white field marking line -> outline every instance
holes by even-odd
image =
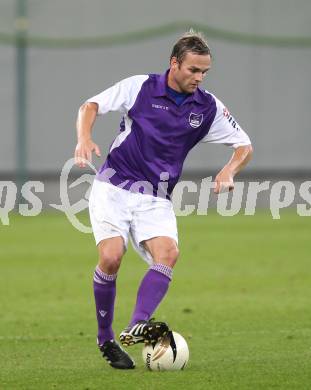
[[[78,338],[96,339],[96,335],[84,334],[75,334],[71,335],[59,335],[51,336],[53,335],[43,336],[0,336],[0,341],[11,341],[9,340],[16,341],[43,341],[50,340],[54,341],[67,339]],[[307,328],[303,329],[279,330],[275,330],[267,331],[269,330],[247,331],[218,332],[216,331],[208,333],[210,337],[234,336],[251,334],[255,335],[276,334],[296,334],[311,333],[311,328]],[[187,335],[184,336],[187,337]]]
[[[34,336],[30,335],[20,336],[0,336],[0,341],[12,340],[13,341],[44,341],[48,340],[55,341],[67,339],[78,338],[92,338],[96,339],[96,335],[81,334],[83,335],[76,334],[72,334],[74,335],[59,335],[51,336],[53,335],[41,336]]]
[[[278,330],[257,330],[251,331],[253,330],[247,331],[228,331],[224,332],[218,331],[213,331],[209,333],[212,336],[226,336],[245,335],[249,334],[258,335],[271,334],[275,333],[288,334],[310,333],[311,332],[311,328],[304,328],[302,329],[298,329]]]

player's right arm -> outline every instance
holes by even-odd
[[[86,102],[81,106],[79,110],[76,124],[77,132],[77,143],[75,151],[75,162],[80,168],[84,168],[86,165],[86,161],[92,162],[92,153],[94,152],[100,158],[100,150],[98,145],[93,142],[91,136],[92,130],[98,111],[98,104],[94,102]]]
[[[125,116],[133,105],[144,81],[148,79],[149,75],[138,75],[122,80],[111,87],[96,95],[89,99],[80,107],[77,120],[77,134],[78,140],[75,152],[75,161],[78,166],[82,168],[86,166],[86,160],[91,161],[93,151],[98,156],[100,156],[100,151],[98,146],[92,141],[91,136],[92,129],[97,115],[104,115],[111,111],[119,111]]]

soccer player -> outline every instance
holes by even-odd
[[[178,242],[176,220],[170,196],[181,174],[184,161],[189,151],[200,142],[220,143],[230,146],[234,149],[232,157],[215,178],[215,193],[235,188],[233,178],[248,162],[252,153],[252,146],[249,138],[222,103],[213,94],[198,87],[211,67],[211,53],[204,37],[191,31],[182,36],[175,44],[171,53],[169,69],[163,74],[136,75],[123,80],[88,100],[80,107],[77,120],[77,133],[78,141],[75,152],[76,164],[82,168],[86,166],[86,160],[91,161],[93,151],[100,157],[100,148],[92,141],[91,132],[97,115],[104,115],[110,111],[119,111],[123,114],[119,133],[110,148],[107,158],[95,178],[89,200],[90,219],[99,253],[99,261],[94,273],[94,291],[98,328],[97,344],[100,350],[112,367],[123,369],[134,368],[135,363],[116,341],[112,328],[117,274],[130,237],[133,247],[150,266],[138,289],[136,303],[130,322],[120,335],[121,344],[128,346],[141,342],[153,342],[165,336],[169,330],[167,323],[154,321],[150,318],[166,294],[172,277],[172,271],[178,257]]]

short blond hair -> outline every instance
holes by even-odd
[[[211,57],[211,52],[206,39],[203,33],[194,31],[195,30],[191,29],[182,35],[175,44],[172,50],[170,58],[175,57],[179,63],[183,63],[182,62],[184,58],[187,53],[192,53],[200,55],[210,55]]]

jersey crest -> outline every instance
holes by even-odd
[[[191,127],[196,128],[200,126],[202,124],[203,120],[203,114],[196,114],[192,112],[191,112],[189,116],[189,123]]]

